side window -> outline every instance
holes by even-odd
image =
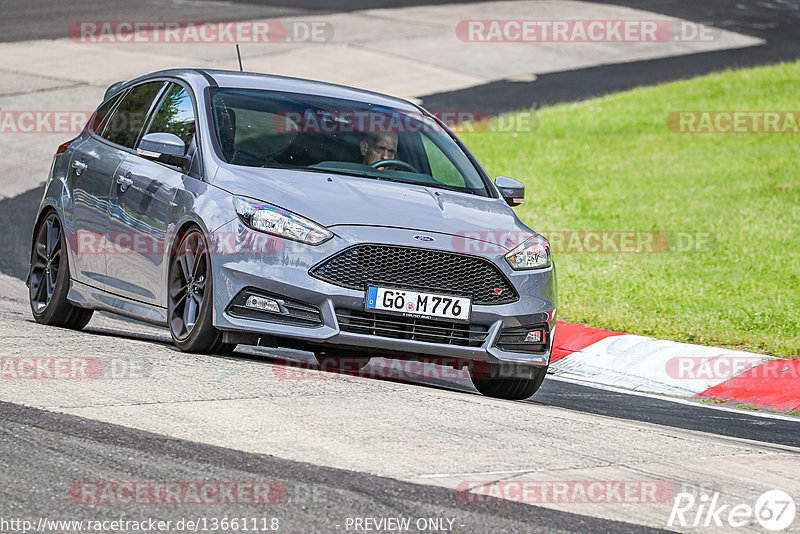
[[[195,117],[191,98],[186,89],[179,85],[173,84],[160,106],[147,132],[162,133],[173,133],[183,140],[188,148],[195,133]]]
[[[104,127],[111,112],[122,97],[123,92],[103,103],[92,115],[87,125],[88,131],[92,133],[99,133]]]
[[[465,187],[464,179],[462,175],[451,161],[428,136],[422,135],[423,144],[431,172],[432,177],[437,181],[444,184],[459,187]]]
[[[123,146],[130,148],[134,147],[153,101],[163,86],[165,82],[151,82],[134,87],[124,98],[113,114],[102,134],[105,139]]]

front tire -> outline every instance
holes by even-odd
[[[230,354],[237,345],[223,342],[223,333],[213,326],[213,296],[211,259],[202,233],[196,228],[192,228],[181,235],[179,243],[171,257],[168,276],[168,315],[170,332],[174,343],[181,351],[195,353]]]
[[[67,300],[70,282],[68,259],[62,225],[56,213],[51,211],[36,227],[32,247],[29,286],[29,299],[33,316],[37,323],[80,330],[88,324],[93,314],[93,310],[76,307]]]
[[[470,369],[471,379],[476,389],[485,396],[509,400],[524,400],[535,394],[541,386],[547,371],[547,367],[541,367],[502,363],[476,362]]]

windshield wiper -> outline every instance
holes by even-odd
[[[464,193],[475,194],[471,189],[464,188],[456,186],[452,186],[447,184],[438,183],[434,184],[426,183],[419,183],[419,185],[429,186],[430,187],[437,188]]]
[[[344,174],[349,174],[355,176],[373,178],[377,180],[414,185],[436,188],[465,193],[475,194],[471,190],[467,189],[440,183],[424,182],[409,180],[405,180],[389,176],[369,173],[359,173],[356,171],[335,171]]]

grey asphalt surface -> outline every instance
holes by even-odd
[[[346,532],[347,517],[410,517],[412,526],[418,518],[453,518],[452,532],[463,533],[509,532],[660,532],[654,529],[509,502],[482,504],[461,502],[453,490],[407,483],[381,477],[317,466],[173,439],[76,417],[0,402],[0,519],[25,519],[37,524],[40,517],[55,520],[121,520],[138,521],[150,518],[176,523],[182,519],[215,518],[279,518],[281,532]],[[109,505],[77,504],[70,499],[70,487],[77,482],[105,481],[208,481],[278,483],[286,487],[286,499],[283,503],[260,505],[169,505],[163,504]]]
[[[362,0],[338,1],[316,0],[235,0],[218,2],[214,1],[172,0],[66,0],[55,2],[48,0],[1,0],[0,5],[0,43],[36,39],[52,39],[66,37],[66,27],[72,22],[82,20],[127,20],[150,21],[184,20],[201,21],[222,21],[316,14],[337,13],[368,9],[458,3],[467,3],[456,0],[390,0],[378,1]]]
[[[460,90],[422,96],[423,105],[431,109],[464,109],[479,110],[492,115],[516,110],[581,100],[624,90],[698,76],[731,68],[743,68],[794,60],[800,57],[800,0],[779,0],[773,1],[751,0],[702,0],[694,1],[672,0],[595,0],[595,3],[619,5],[663,14],[765,39],[766,45],[651,60],[631,62],[541,75],[534,82],[499,81]]]
[[[605,416],[651,423],[776,444],[800,446],[800,418],[796,421],[758,417],[746,412],[731,412],[715,410],[701,403],[695,406],[667,401],[658,398],[632,395],[627,393],[610,391],[572,383],[549,380],[529,402],[559,407],[577,411]]]

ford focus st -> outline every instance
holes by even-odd
[[[510,208],[523,202],[523,184],[505,176],[492,181],[459,139],[434,115],[408,101],[351,88],[303,80],[246,73],[187,69],[164,71],[112,85],[81,135],[57,148],[35,225],[29,279],[31,309],[37,322],[76,329],[87,325],[94,310],[103,310],[168,327],[176,345],[185,352],[228,353],[238,344],[290,347],[313,351],[322,365],[361,368],[373,355],[420,360],[469,369],[473,383],[482,394],[509,399],[527,398],[539,388],[548,367],[555,325],[556,279],[548,241],[522,223]]]

